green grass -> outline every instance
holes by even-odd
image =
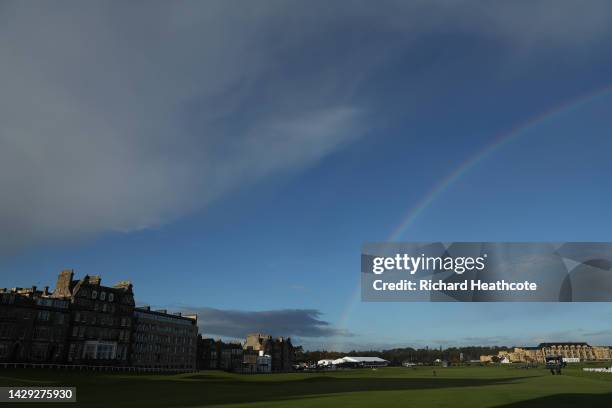
[[[436,377],[431,367],[407,368],[364,369],[319,373],[305,373],[254,375],[237,375],[214,371],[176,375],[153,375],[12,369],[0,371],[0,386],[31,386],[36,384],[76,386],[78,402],[69,406],[114,407],[299,407],[467,407],[473,408],[482,407],[612,407],[612,374],[584,373],[579,366],[567,368],[561,376],[553,376],[543,368],[526,370],[515,367],[496,367],[436,368]]]

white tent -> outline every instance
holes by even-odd
[[[385,360],[378,357],[361,357],[347,356],[340,359],[334,360],[333,363],[335,365],[345,365],[365,367],[380,367],[387,366],[389,362]]]

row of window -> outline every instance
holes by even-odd
[[[47,326],[38,326],[34,328],[33,339],[40,340],[44,340],[60,342],[64,340],[65,336],[64,335],[64,329],[60,326],[61,327]]]
[[[83,345],[76,343],[71,343],[68,352],[68,361],[74,361],[79,359],[92,360],[127,360],[127,354],[128,350],[126,345],[119,345],[113,342],[93,341],[88,341]]]
[[[136,327],[138,331],[154,332],[169,333],[173,333],[177,335],[192,335],[197,332],[197,328],[193,325],[189,327],[180,327],[165,325],[161,325],[149,323],[138,323]]]
[[[192,347],[178,346],[164,346],[157,344],[139,343],[135,343],[132,349],[136,352],[147,353],[145,352],[152,353],[181,354],[185,354],[186,353],[190,354],[194,352],[194,350]]]
[[[0,303],[5,304],[13,304],[15,300],[15,295],[10,293],[4,293],[0,294]]]
[[[36,304],[42,306],[53,307],[57,308],[66,309],[69,307],[69,302],[66,300],[57,299],[42,297],[40,297],[36,299]]]
[[[118,340],[124,342],[128,342],[130,338],[130,334],[129,330],[121,330],[105,328],[94,327],[80,326],[74,326],[72,330],[72,336],[82,338],[98,338],[106,340]]]
[[[99,299],[103,301],[107,300],[107,298],[108,298],[108,302],[113,302],[114,300],[114,294],[112,293],[108,293],[108,297],[106,292],[102,291],[99,295]],[[96,290],[92,290],[91,294],[91,298],[94,299],[98,299],[98,293]]]
[[[135,335],[137,341],[153,343],[178,344],[192,345],[195,340],[194,336],[186,337],[169,336],[163,335],[158,335],[154,333],[150,333],[136,332]]]
[[[113,326],[118,324],[122,327],[131,327],[131,318],[124,316],[120,318],[116,318],[112,316],[104,315],[100,315],[95,313],[79,312],[75,312],[74,317],[74,322],[79,322],[86,323],[88,322],[93,325],[97,324],[109,326]]]
[[[65,314],[63,313],[54,313],[48,310],[39,310],[37,314],[37,320],[42,321],[53,321],[53,323],[60,325],[64,324],[65,318]]]

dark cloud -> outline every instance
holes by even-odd
[[[291,309],[260,311],[224,310],[212,308],[189,308],[188,311],[198,313],[199,327],[204,336],[220,336],[238,338],[243,338],[250,333],[263,333],[278,336],[287,336],[312,338],[338,336],[352,336],[347,331],[331,327],[330,323],[320,319],[321,311],[310,309]]]

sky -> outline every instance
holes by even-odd
[[[77,277],[99,274],[104,285],[131,279],[138,305],[199,313],[200,332],[209,337],[238,338],[255,331],[287,336],[308,349],[375,349],[407,346],[534,345],[541,341],[581,341],[612,346],[612,305],[605,303],[366,303],[359,300],[360,249],[366,241],[612,241],[612,137],[612,4],[606,1],[523,1],[507,2],[437,1],[326,2],[284,1],[233,2],[208,0],[196,2],[0,2],[0,287],[53,286],[59,271],[74,268]]]

